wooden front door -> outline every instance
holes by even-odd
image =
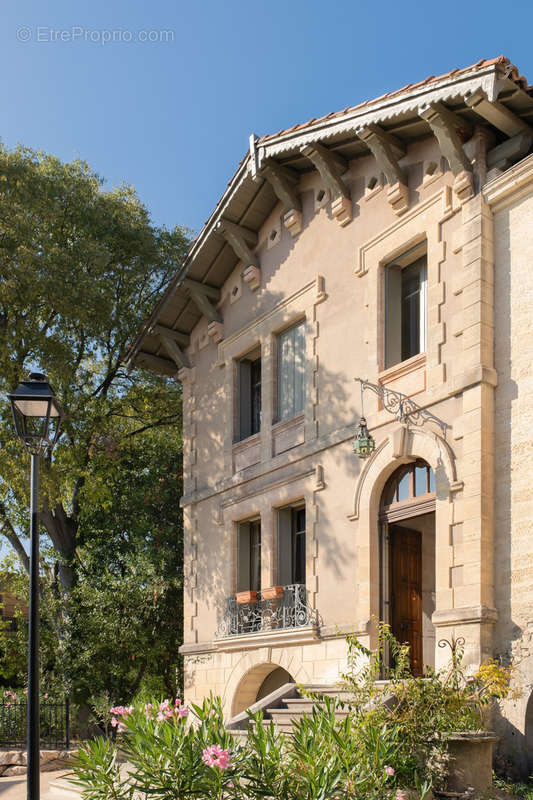
[[[423,670],[422,651],[422,569],[421,536],[419,532],[396,525],[389,525],[390,557],[391,621],[392,633],[400,643],[408,643],[410,647],[411,672],[416,676],[422,675]]]

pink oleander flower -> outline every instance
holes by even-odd
[[[204,749],[202,755],[202,760],[206,765],[220,770],[228,768],[231,763],[231,758],[229,749],[223,749],[218,745],[213,745]]]
[[[176,698],[174,704],[175,708],[176,707],[180,706],[182,702],[180,698]]]
[[[384,773],[388,776],[394,776],[395,772],[394,768],[390,766],[386,766],[384,769]]]
[[[47,693],[44,694],[44,699],[48,699],[49,698],[49,694]]]
[[[26,689],[28,688],[24,689],[24,694],[27,695],[28,693],[28,689]]]
[[[178,718],[183,718],[187,716],[189,712],[189,710],[187,706],[181,706],[175,710],[178,716]]]
[[[10,707],[11,706],[11,702],[7,702],[6,705],[6,707]]]

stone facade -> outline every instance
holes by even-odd
[[[486,118],[459,139],[437,88],[416,109],[430,129],[402,144],[372,121],[348,133],[370,149],[343,159],[301,135],[301,152],[314,168],[287,173],[272,160],[289,147],[282,134],[258,156],[252,136],[251,153],[221,202],[222,213],[244,175],[262,165],[280,200],[255,224],[217,226],[240,259],[219,282],[212,309],[195,320],[183,351],[173,353],[183,387],[185,560],[184,645],[186,699],[196,701],[213,692],[222,697],[228,718],[255,702],[265,679],[280,667],[301,684],[334,684],[347,666],[346,634],[354,632],[370,648],[376,643],[376,618],[387,617],[381,500],[388,480],[401,465],[425,462],[435,475],[429,514],[413,527],[426,537],[421,560],[434,559],[432,585],[424,584],[423,659],[439,668],[451,653],[438,642],[464,639],[466,668],[473,670],[486,659],[499,655],[517,664],[515,678],[525,690],[521,700],[507,704],[499,728],[504,744],[526,765],[526,742],[533,747],[533,505],[528,485],[533,446],[529,426],[533,419],[532,261],[533,156],[502,162],[497,142],[504,126],[529,127],[493,97],[475,109]],[[277,542],[278,509],[300,502],[306,509],[306,593],[316,624],[221,635],[227,599],[237,592],[238,526],[242,520],[261,519],[261,587],[274,587],[278,579]],[[423,247],[427,261],[427,336],[422,352],[385,369],[385,267],[415,247]],[[305,403],[302,413],[279,423],[276,414],[278,333],[301,319],[305,320]],[[262,354],[261,430],[238,442],[238,360],[252,351]],[[358,377],[404,395],[433,416],[396,419],[373,392],[364,393],[364,413],[377,446],[369,459],[357,459],[352,448],[355,426],[363,412]],[[137,349],[138,362],[172,372],[161,350]],[[159,311],[143,334],[148,342]]]

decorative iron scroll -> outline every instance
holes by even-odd
[[[307,591],[305,586],[300,583],[283,587],[283,597],[272,599],[264,599],[259,591],[257,595],[257,603],[238,604],[234,596],[227,598],[225,612],[216,634],[217,638],[275,630],[305,627],[317,624],[317,616],[315,611],[307,605]]]
[[[353,379],[361,384],[361,393],[367,389],[373,392],[380,399],[383,409],[396,418],[399,422],[408,423],[418,426],[422,426],[427,422],[432,422],[440,428],[444,437],[446,436],[447,424],[427,410],[421,408],[410,398],[381,384],[376,385],[364,379],[358,378]]]

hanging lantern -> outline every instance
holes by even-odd
[[[371,455],[375,448],[375,441],[368,429],[365,417],[361,416],[358,427],[357,427],[353,446],[354,448],[354,453],[361,458],[365,458]]]

